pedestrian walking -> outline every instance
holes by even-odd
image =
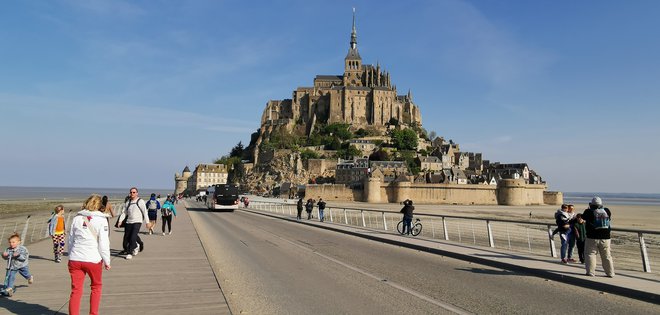
[[[129,191],[130,197],[125,205],[124,210],[120,216],[120,222],[123,218],[121,217],[125,215],[126,221],[124,228],[124,236],[123,241],[124,253],[126,253],[125,259],[129,260],[131,259],[140,252],[144,250],[144,244],[138,234],[143,221],[148,228],[150,228],[150,223],[148,220],[148,215],[145,202],[138,196],[138,188],[132,187]]]
[[[161,208],[162,220],[162,236],[166,235],[165,233],[165,229],[167,223],[168,231],[168,235],[172,235],[172,220],[176,215],[176,211],[175,207],[172,203],[171,201],[167,200],[163,205]]]
[[[563,204],[560,209],[556,212],[554,217],[557,225],[557,228],[553,232],[553,236],[555,233],[559,233],[561,242],[560,254],[561,258],[561,263],[568,264],[567,254],[569,245],[571,229],[570,231],[570,222],[573,218],[571,213],[569,213],[567,204]]]
[[[300,197],[297,203],[297,220],[301,220],[301,216],[303,209],[303,199],[304,198]]]
[[[8,239],[9,247],[4,250],[2,254],[3,259],[7,260],[7,267],[2,295],[13,296],[15,289],[14,284],[17,273],[20,273],[28,282],[28,284],[33,284],[34,278],[29,271],[29,253],[27,248],[21,244],[21,236],[17,233],[13,233]]]
[[[324,211],[326,207],[326,203],[324,202],[322,198],[319,197],[319,200],[317,204],[319,211],[319,218],[320,222],[323,222],[324,220]]]
[[[83,287],[86,275],[90,277],[90,301],[89,314],[98,314],[102,293],[102,269],[111,270],[111,263],[109,233],[107,214],[100,212],[102,205],[102,198],[98,195],[92,195],[84,202],[83,209],[73,218],[69,232],[69,259],[68,268],[71,280],[71,290],[69,304],[69,314],[76,315],[80,314],[80,306],[83,293]]]
[[[55,206],[54,213],[48,221],[48,230],[53,242],[54,261],[57,263],[61,263],[61,256],[63,255],[64,249],[66,243],[65,222],[64,215],[64,209],[62,205]]]
[[[153,234],[153,230],[157,220],[158,211],[162,208],[159,202],[156,198],[156,194],[152,193],[150,197],[150,199],[146,204],[146,206],[148,210],[148,214],[150,226],[148,229],[150,235]]]
[[[312,217],[312,212],[314,205],[312,198],[308,199],[305,205],[305,209],[307,213],[308,217],[307,218],[309,221]]]
[[[573,233],[576,243],[578,250],[578,254],[580,263],[584,264],[585,262],[584,249],[585,251],[586,230],[586,226],[581,213],[576,214],[576,221],[573,228],[574,233]]]
[[[112,205],[109,201],[108,197],[104,195],[102,198],[102,206],[100,210],[100,212],[104,213],[108,215],[108,220],[109,222],[109,218],[114,218],[115,216]]]
[[[603,267],[607,277],[615,277],[613,260],[611,254],[611,229],[610,225],[611,219],[611,210],[603,206],[602,199],[596,195],[589,204],[589,208],[585,210],[582,216],[586,223],[585,260],[586,276],[595,276],[596,259],[596,255],[600,254]]]

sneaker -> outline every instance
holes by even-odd
[[[15,291],[11,288],[6,288],[5,291],[6,295],[10,297],[13,296],[13,291]]]
[[[576,262],[576,260],[572,258],[568,258],[568,262]]]
[[[32,274],[28,280],[28,284],[33,284],[34,280],[34,276]]]
[[[172,231],[170,231],[169,230],[168,235],[171,235],[172,233]]]
[[[125,258],[126,260],[130,260],[134,257],[130,254],[129,254],[128,255],[127,254]]]
[[[561,259],[561,263],[563,264],[567,264],[568,262],[568,260],[564,258],[565,259]]]
[[[138,255],[140,247],[140,244],[137,244],[137,247],[132,251],[132,255],[134,256]]]
[[[589,277],[595,277],[595,275],[590,273],[586,273],[585,275]]]
[[[150,230],[149,233],[149,235],[152,235],[153,233],[154,232]]]
[[[164,232],[162,232],[162,235],[165,236],[167,234]]]
[[[61,258],[57,258],[55,261],[56,263],[60,263],[61,262]]]

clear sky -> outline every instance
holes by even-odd
[[[3,1],[0,17],[0,185],[28,186],[173,188],[173,173],[226,154],[239,140],[247,144],[251,133],[257,129],[264,106],[269,99],[289,98],[297,86],[311,86],[315,74],[343,74],[343,61],[349,46],[353,6],[357,11],[358,48],[365,64],[380,63],[390,74],[401,95],[410,89],[421,110],[425,128],[460,144],[463,151],[482,152],[486,159],[508,163],[525,162],[544,177],[553,191],[658,193],[660,173],[660,17],[660,2],[651,0],[624,1],[308,1]]]

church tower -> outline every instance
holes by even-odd
[[[349,50],[347,55],[345,58],[345,70],[343,78],[343,82],[344,86],[362,86],[362,81],[361,77],[362,71],[362,60],[359,54],[357,47],[357,38],[355,22],[355,8],[353,8],[353,20],[350,44]]]

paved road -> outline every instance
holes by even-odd
[[[233,313],[274,314],[323,314],[462,313],[554,313],[572,312],[587,314],[600,313],[657,314],[660,310],[657,305],[529,276],[367,240],[360,238],[240,211],[218,213],[194,208],[194,203],[190,203],[189,213],[201,238],[210,261]]]

